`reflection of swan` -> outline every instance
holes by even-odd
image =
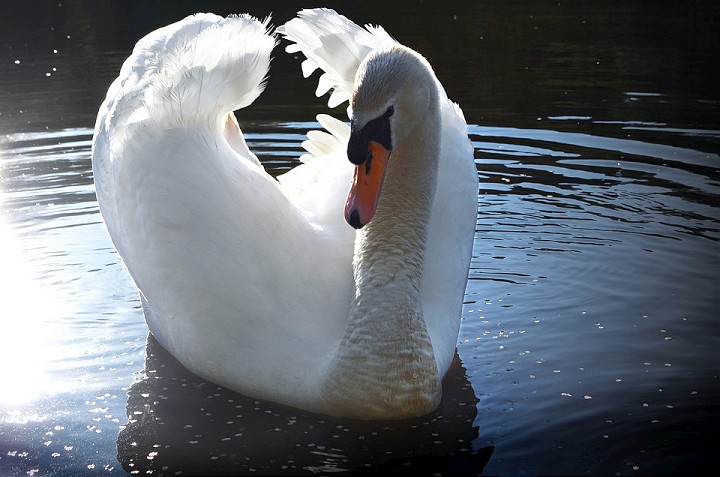
[[[351,96],[352,129],[329,117],[320,119],[332,134],[312,133],[307,148],[314,156],[277,180],[268,175],[248,148],[231,111],[247,106],[260,94],[275,39],[266,33],[266,24],[245,16],[222,19],[213,15],[197,15],[158,30],[141,39],[119,74],[99,112],[93,148],[93,165],[99,204],[112,239],[142,293],[149,328],[160,343],[193,372],[209,380],[255,397],[332,415],[365,418],[401,418],[425,414],[436,407],[441,397],[440,382],[454,354],[476,215],[477,177],[461,111],[447,97],[424,58],[396,43],[380,28],[364,30],[328,9],[302,12],[280,31],[310,58],[303,66],[307,74],[315,64],[326,70],[320,81],[322,89],[335,88],[330,100],[337,103]],[[342,221],[345,196],[352,182],[344,214],[357,232]]]
[[[147,343],[144,377],[134,383],[128,391],[127,424],[122,427],[117,439],[118,459],[126,471],[140,474],[188,475],[330,475],[346,470],[352,475],[376,475],[379,469],[399,467],[401,475],[465,475],[470,471],[480,474],[493,448],[474,449],[485,439],[478,439],[476,398],[457,355],[443,381],[444,392],[439,407],[431,414],[418,418],[396,421],[365,421],[337,418],[332,419],[249,398],[204,381],[183,368],[149,335]]]

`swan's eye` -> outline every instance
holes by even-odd
[[[389,118],[391,116],[394,114],[394,106],[391,105],[386,111],[384,115],[384,116]]]

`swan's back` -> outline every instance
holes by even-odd
[[[223,18],[213,15],[197,15],[156,31],[140,41],[112,85],[98,115],[93,148],[93,165],[99,206],[114,243],[143,296],[148,326],[159,342],[192,371],[206,378],[250,395],[301,406],[313,391],[313,373],[342,335],[352,290],[352,235],[329,233],[306,218],[276,180],[269,176],[246,146],[236,122],[227,113],[250,104],[261,93],[275,39],[266,32],[266,24],[246,16]]]

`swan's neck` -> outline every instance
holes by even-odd
[[[440,398],[440,382],[432,345],[423,316],[421,292],[426,235],[436,184],[440,121],[437,105],[433,104],[420,123],[401,144],[396,144],[391,156],[376,214],[369,224],[357,233],[354,262],[355,293],[345,334],[330,364],[332,401],[343,403],[359,415],[392,418],[421,415],[434,409]]]
[[[376,214],[369,224],[358,232],[355,244],[354,266],[356,290],[356,306],[361,306],[363,299],[373,300],[377,304],[389,299],[394,307],[399,302],[406,301],[421,313],[419,295],[422,281],[424,256],[428,222],[436,187],[439,126],[429,116],[400,144],[393,151],[389,164]],[[362,320],[364,315],[360,314],[357,319]]]

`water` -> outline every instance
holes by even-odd
[[[431,416],[406,422],[363,423],[318,417],[232,393],[189,374],[148,335],[136,291],[102,225],[95,200],[90,161],[90,144],[95,113],[106,89],[137,38],[200,7],[95,7],[90,4],[24,4],[15,8],[4,5],[0,65],[0,414],[0,475],[322,474],[412,469],[416,473],[511,475],[565,474],[628,475],[692,474],[702,463],[718,463],[716,443],[720,421],[719,344],[716,321],[720,307],[720,99],[718,95],[719,7],[698,1],[691,8],[665,2],[567,5],[545,2],[427,4],[378,19],[372,5],[351,5],[345,13],[361,22],[380,22],[397,38],[426,54],[452,97],[464,106],[481,181],[476,237],[456,362],[447,379],[442,407]],[[309,81],[291,90],[284,87],[301,81],[298,62],[276,49],[267,94],[238,117],[252,147],[274,174],[293,166],[314,114],[325,111]],[[202,8],[222,13],[247,10],[261,17],[273,11],[276,25],[290,18],[292,11],[278,3],[258,8],[217,1]]]

